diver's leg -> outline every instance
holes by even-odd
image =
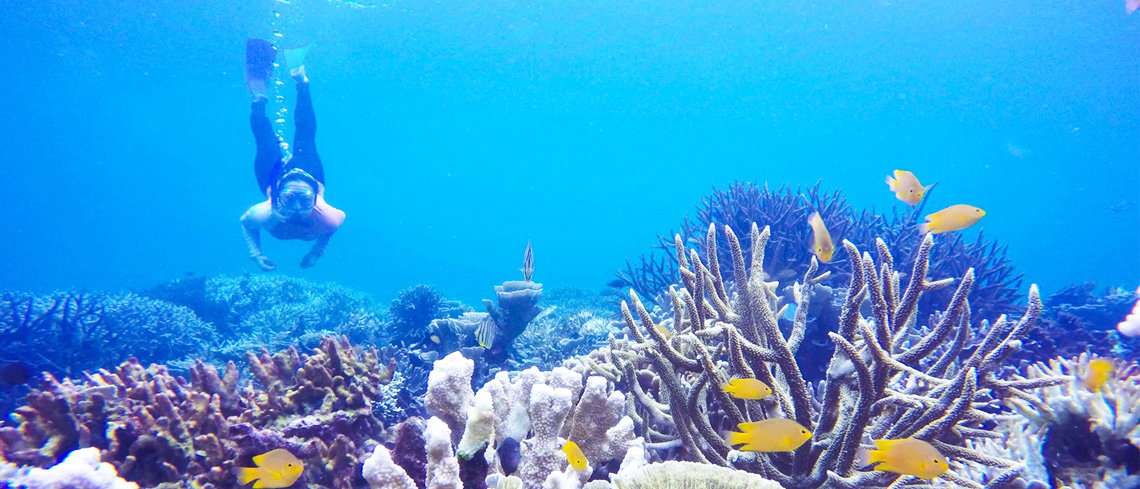
[[[270,121],[266,114],[266,107],[268,99],[262,96],[255,99],[251,107],[250,125],[256,142],[256,153],[254,163],[254,168],[260,192],[265,192],[268,187],[273,184],[276,177],[280,170],[282,154],[278,139],[272,128]]]
[[[309,88],[309,83],[298,80],[296,84],[297,96],[294,114],[295,130],[293,152],[293,157],[289,164],[290,168],[301,168],[323,184],[326,183],[322,165],[315,144],[316,120]]]

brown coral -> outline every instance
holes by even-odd
[[[374,349],[355,348],[345,339],[326,337],[312,354],[302,356],[294,348],[275,354],[248,355],[250,371],[261,386],[240,385],[237,365],[231,362],[221,374],[214,366],[198,362],[190,369],[190,380],[171,375],[165,366],[153,365],[146,369],[135,359],[128,360],[113,371],[86,372],[82,381],[58,380],[48,374],[41,386],[28,395],[28,405],[18,408],[13,416],[16,425],[0,428],[0,451],[8,460],[25,465],[48,466],[63,458],[69,451],[90,446],[101,449],[103,460],[115,465],[122,476],[147,488],[180,481],[202,487],[231,487],[235,462],[246,463],[252,456],[280,446],[291,450],[306,463],[305,480],[327,487],[349,488],[359,484],[359,461],[368,453],[365,444],[382,435],[381,422],[372,415],[370,406],[379,399],[379,386],[391,378],[391,364],[382,366]]]

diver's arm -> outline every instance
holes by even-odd
[[[312,247],[303,259],[301,264],[302,268],[308,268],[313,266],[316,262],[324,253],[331,239],[332,234],[325,234],[317,237]]]
[[[258,218],[258,209],[259,205],[250,208],[242,217],[241,220],[243,235],[249,249],[251,259],[255,260],[261,268],[267,271],[275,269],[275,265],[271,260],[262,253],[261,248],[260,237],[261,219]]]

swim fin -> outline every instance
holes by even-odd
[[[257,38],[248,38],[246,44],[245,74],[247,86],[253,95],[266,95],[268,83],[272,75],[276,56],[276,47],[269,41]]]
[[[284,50],[284,55],[287,67],[289,68],[291,76],[304,78],[305,76],[304,68],[305,58],[311,45],[306,45],[299,48]]]

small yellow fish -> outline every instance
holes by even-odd
[[[878,463],[873,469],[890,472],[927,479],[933,479],[948,471],[948,463],[944,456],[935,448],[927,442],[911,438],[888,440],[875,440],[876,449],[868,452],[867,464]]]
[[[441,340],[439,336],[437,335],[431,335],[430,337],[430,341],[436,344],[440,344]]]
[[[920,228],[920,233],[941,233],[960,230],[969,227],[978,222],[987,213],[979,208],[962,204],[956,204],[948,207],[932,214],[926,216],[927,222],[922,224]]]
[[[739,450],[759,452],[779,452],[794,451],[811,438],[812,434],[808,429],[793,420],[777,418],[738,424],[739,432],[730,432],[727,439],[729,445],[745,444]]]
[[[1090,361],[1086,372],[1081,379],[1086,388],[1093,392],[1099,392],[1102,385],[1112,377],[1114,369],[1113,363],[1109,360],[1102,358],[1097,358]]]
[[[260,455],[254,456],[252,460],[256,467],[241,467],[236,470],[239,484],[244,485],[256,480],[252,487],[256,489],[267,488],[284,488],[293,485],[303,472],[303,463],[286,449],[279,448]]]
[[[762,381],[752,378],[741,378],[731,380],[723,387],[723,391],[738,399],[753,400],[757,400],[764,399],[773,393],[772,389]]]
[[[826,263],[830,261],[834,252],[834,246],[831,237],[818,212],[814,212],[809,218],[808,222],[812,229],[813,235],[813,243],[812,250],[821,262]]]
[[[927,188],[922,186],[916,176],[909,171],[895,169],[894,172],[894,177],[886,176],[886,182],[891,191],[895,192],[896,197],[900,200],[912,205],[916,205],[921,202]]]
[[[570,465],[575,471],[580,471],[585,470],[588,464],[588,461],[581,449],[575,442],[569,440],[568,439],[564,445],[563,450]]]
[[[666,339],[670,339],[673,333],[668,328],[663,325],[654,323],[656,324],[653,325],[655,329],[662,337]]]

